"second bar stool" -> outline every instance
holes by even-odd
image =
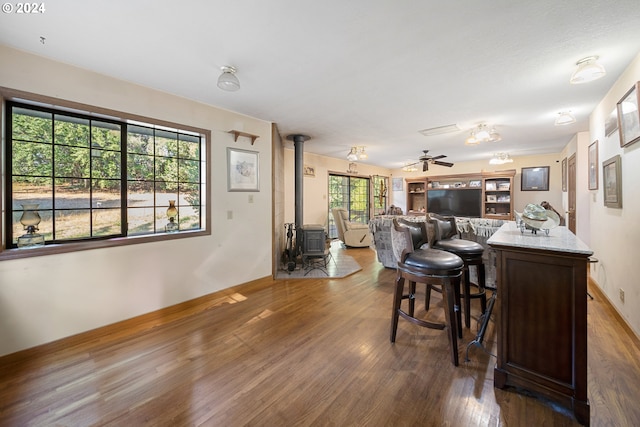
[[[390,341],[395,343],[399,316],[417,325],[433,329],[444,329],[448,327],[448,337],[450,342],[451,360],[455,367],[459,363],[457,342],[458,336],[461,332],[459,316],[460,280],[464,263],[460,257],[448,252],[429,248],[413,250],[411,232],[407,226],[401,226],[394,218],[394,230],[398,236],[394,244],[394,252],[399,245],[397,240],[404,240],[404,249],[399,256],[395,286],[390,336]],[[433,285],[442,286],[443,304],[445,312],[446,324],[434,323],[414,317],[416,283],[422,283],[428,286]],[[408,311],[404,311],[401,307],[402,299],[409,299]],[[404,293],[405,280],[409,281],[408,295]]]
[[[476,242],[457,238],[458,234],[455,217],[444,217],[434,214],[429,214],[428,222],[431,233],[429,233],[429,246],[435,249],[443,250],[454,254],[460,257],[464,261],[462,284],[463,288],[462,297],[464,301],[464,310],[465,326],[470,329],[470,311],[471,299],[480,299],[481,307],[481,313],[485,314],[487,300],[486,296],[485,281],[485,268],[483,259],[484,247],[480,244]],[[469,268],[475,266],[478,279],[478,284],[471,283]],[[427,293],[425,301],[426,308],[428,309],[429,293],[431,289],[427,289]],[[471,287],[473,285],[477,287],[477,292],[471,293]]]

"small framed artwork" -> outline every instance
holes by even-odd
[[[612,208],[622,208],[622,183],[621,160],[621,155],[617,155],[603,162],[603,176],[604,198],[604,206]]]
[[[392,178],[392,191],[403,191],[403,178]]]
[[[238,191],[259,192],[259,152],[227,147],[228,192]]]
[[[640,140],[640,111],[638,110],[640,93],[640,82],[637,82],[623,97],[617,104],[618,125],[620,140],[620,146],[624,147]]]
[[[491,181],[487,181],[485,184],[485,190],[488,191],[496,191],[497,188],[496,183],[496,182]]]
[[[496,188],[500,191],[509,191],[510,189],[510,182],[499,182],[498,184],[498,188]]]
[[[618,130],[617,108],[612,110],[605,122],[605,136],[608,137]]]
[[[598,189],[598,139],[589,146],[588,151],[588,176],[589,190],[594,190]]]
[[[481,186],[481,180],[472,180],[470,181],[469,182],[469,187],[474,188],[480,188]]]
[[[487,199],[486,201],[490,203],[494,203],[497,202],[497,195],[487,195],[486,198]]]
[[[305,164],[303,170],[303,175],[306,177],[315,177],[315,167],[311,166],[312,165]]]
[[[549,166],[539,166],[537,167],[527,167],[521,169],[521,191],[549,191]]]
[[[565,157],[562,161],[562,191],[565,192],[567,191],[567,158]]]

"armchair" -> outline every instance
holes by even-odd
[[[366,247],[371,246],[372,240],[368,225],[349,221],[349,218],[347,210],[343,208],[332,208],[332,213],[338,232],[338,238],[348,247]]]

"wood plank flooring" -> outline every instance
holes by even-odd
[[[510,390],[498,390],[493,387],[494,358],[476,346],[469,348],[470,362],[464,362],[466,346],[475,336],[475,319],[460,344],[461,365],[456,368],[450,364],[446,332],[421,328],[401,319],[395,345],[388,341],[395,270],[382,268],[371,249],[347,249],[364,269],[344,279],[258,280],[193,301],[33,349],[0,358],[0,426],[480,426],[578,426],[569,412],[536,398]],[[640,426],[640,346],[636,337],[620,321],[603,295],[592,286],[593,301],[589,301],[589,392],[592,426]],[[489,352],[495,353],[495,323],[491,321],[484,341]],[[439,295],[434,294],[428,317],[443,319]],[[477,319],[480,304],[475,300],[472,315]]]

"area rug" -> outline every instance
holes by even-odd
[[[307,278],[342,278],[361,270],[361,266],[350,256],[345,254],[345,250],[342,246],[342,243],[338,241],[333,241],[330,250],[330,255],[327,257],[326,268],[323,262],[314,262],[310,265],[302,265],[298,262],[294,271],[288,272],[285,266],[281,266],[276,275],[276,279]]]

